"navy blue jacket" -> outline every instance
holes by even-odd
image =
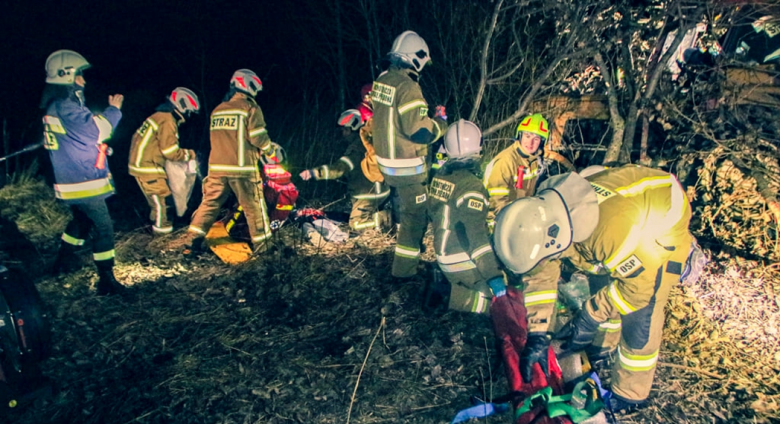
[[[114,128],[120,120],[122,115],[120,110],[113,106],[109,106],[100,115],[95,115],[83,104],[83,91],[72,91],[68,98],[54,100],[48,105],[47,113],[44,117],[44,145],[49,152],[54,171],[55,181],[54,189],[56,197],[68,203],[78,203],[86,199],[105,198],[115,193],[107,161],[103,170],[96,167],[100,150],[100,145],[110,137]]]

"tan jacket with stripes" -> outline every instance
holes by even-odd
[[[373,144],[380,169],[389,185],[403,185],[427,181],[427,168],[428,144],[433,143],[447,131],[447,124],[442,119],[428,117],[428,105],[416,80],[417,74],[410,70],[391,66],[390,69],[380,75],[373,85],[372,95],[373,115]],[[429,134],[428,140],[413,141],[413,137],[422,133]]]
[[[255,177],[259,174],[258,161],[261,154],[271,152],[271,140],[267,133],[265,121],[261,109],[253,99],[237,93],[229,101],[219,104],[212,113],[210,119],[211,152],[209,158],[209,176]]]
[[[490,196],[490,208],[488,214],[488,222],[491,226],[496,215],[504,206],[517,199],[534,195],[537,183],[544,170],[542,157],[532,158],[523,157],[520,153],[519,142],[515,141],[512,145],[502,151],[491,160],[484,172],[483,183]],[[523,167],[523,179],[521,188],[516,188],[520,166]]]
[[[178,161],[187,161],[194,157],[194,151],[180,148],[178,136],[178,123],[172,112],[165,112],[159,111],[150,116],[134,134],[132,138],[128,166],[130,175],[141,178],[146,177],[158,177],[167,178],[164,165],[167,160]]]

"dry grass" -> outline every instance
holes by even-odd
[[[194,259],[182,257],[178,246],[180,233],[157,240],[140,230],[118,235],[118,279],[131,286],[128,299],[94,297],[95,272],[89,267],[67,276],[41,278],[36,284],[51,312],[54,333],[52,357],[43,363],[45,373],[55,381],[58,389],[54,397],[21,409],[6,419],[18,423],[285,423],[290,422],[325,423],[350,423],[446,423],[458,409],[469,407],[469,395],[495,396],[506,391],[503,375],[495,366],[490,322],[487,317],[453,313],[434,318],[420,313],[422,278],[399,282],[389,276],[394,240],[389,235],[368,232],[341,245],[308,243],[293,226],[283,228],[277,235],[287,247],[239,266],[226,266],[211,254]],[[777,422],[780,397],[780,354],[778,341],[780,274],[776,267],[723,255],[717,257],[697,287],[678,287],[670,305],[662,357],[649,409],[621,418],[623,423],[712,423]],[[18,196],[28,208],[35,207],[30,197]],[[432,260],[429,234],[424,259]],[[3,211],[26,209],[3,203]],[[25,233],[39,227],[22,226]],[[489,422],[508,422],[506,416]]]

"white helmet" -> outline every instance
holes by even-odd
[[[581,177],[586,178],[592,175],[594,175],[608,169],[606,166],[600,165],[592,165],[585,168],[578,172],[578,173]]]
[[[262,82],[255,72],[248,69],[241,69],[236,71],[235,72],[230,81],[231,86],[240,91],[253,97],[260,91],[263,89]]]
[[[198,113],[200,109],[200,104],[197,95],[190,89],[182,87],[177,87],[172,92],[168,99],[181,114],[186,117],[191,113]]]
[[[479,155],[481,151],[482,134],[479,128],[472,122],[460,118],[454,125],[450,126],[445,135],[444,143],[443,144],[446,150],[447,155],[451,158],[461,158],[469,156]]]
[[[76,52],[71,50],[58,50],[51,54],[47,59],[45,67],[47,75],[45,83],[61,85],[69,85],[74,83],[76,74],[90,67],[91,66],[82,55]]]
[[[362,120],[360,111],[356,109],[348,109],[341,113],[338,119],[338,125],[344,127],[350,128],[354,131],[356,131],[364,125]]]
[[[426,42],[416,33],[412,31],[405,31],[396,38],[388,55],[399,59],[406,64],[412,67],[415,71],[420,72],[430,59],[429,49]]]
[[[532,269],[544,259],[557,256],[572,244],[572,226],[565,202],[558,192],[550,189],[541,191],[537,196],[521,198],[509,204],[501,210],[495,220],[494,239],[494,249],[498,257],[506,268],[517,274],[524,274]]]

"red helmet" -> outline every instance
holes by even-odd
[[[357,106],[357,110],[359,111],[362,122],[364,123],[373,116],[373,111],[369,104],[367,104],[364,102]]]

